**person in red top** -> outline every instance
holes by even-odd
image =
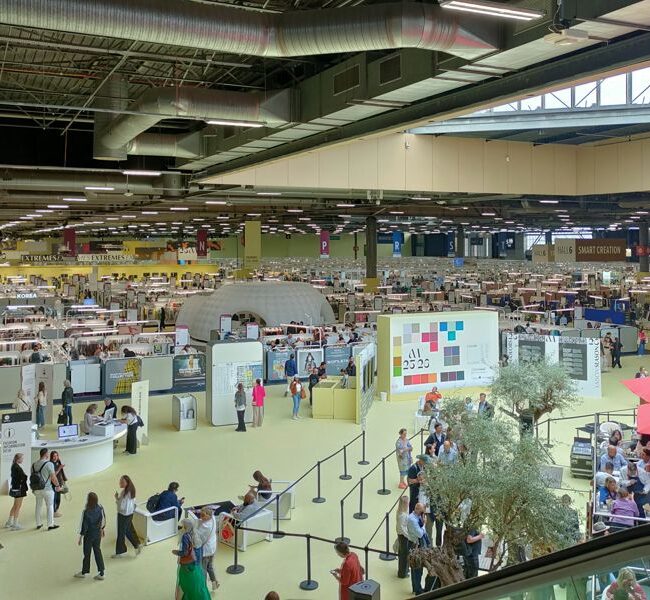
[[[425,404],[423,408],[423,412],[430,412],[435,409],[437,402],[442,399],[442,394],[438,390],[437,386],[433,386],[432,390],[426,394],[425,399]]]
[[[362,581],[364,576],[364,571],[360,564],[358,556],[353,552],[350,551],[348,544],[339,541],[335,545],[335,551],[343,560],[341,567],[330,571],[339,582],[339,600],[349,600],[348,591],[349,587]]]
[[[261,379],[258,378],[252,392],[253,419],[252,423],[252,427],[261,427],[263,422],[264,414],[264,401],[266,394],[264,387],[263,387]]]

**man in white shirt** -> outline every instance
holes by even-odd
[[[36,524],[36,529],[42,529],[42,509],[43,503],[45,503],[47,515],[48,531],[59,528],[59,525],[54,525],[54,495],[55,491],[60,491],[59,484],[55,474],[55,469],[53,463],[49,461],[47,455],[49,451],[45,448],[41,448],[38,460],[32,466],[31,472],[39,475],[43,483],[43,489],[39,489],[33,490],[36,500],[35,516]]]

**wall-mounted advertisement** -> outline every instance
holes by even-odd
[[[137,358],[128,358],[124,359],[110,359],[105,362],[103,374],[103,385],[102,387],[104,395],[122,395],[131,393],[131,384],[140,380],[141,376],[141,361]]]
[[[559,363],[567,372],[576,385],[579,396],[601,398],[600,342],[598,338],[566,337],[508,333],[506,337],[508,359],[511,364],[516,364],[521,361],[528,362],[546,359],[553,363]]]
[[[382,388],[387,387],[384,379],[388,373],[391,394],[429,391],[434,384],[442,389],[449,388],[487,385],[493,380],[498,364],[498,316],[495,312],[473,311],[430,313],[415,315],[379,315],[378,320],[378,339],[387,341],[379,356],[379,365]]]
[[[288,350],[286,351],[270,351],[266,353],[266,378],[267,382],[272,382],[285,381],[285,374],[284,367],[285,363],[293,352]]]
[[[2,452],[0,456],[0,493],[4,494],[8,492],[7,485],[10,478],[11,467],[14,455],[21,452],[24,456],[24,463],[23,467],[28,469],[31,461],[31,440],[32,416],[31,412],[23,412],[19,413],[7,413],[2,415],[0,429],[0,442],[2,446]]]
[[[311,372],[313,368],[317,368],[324,359],[324,351],[320,348],[307,348],[305,349],[298,349],[296,357],[298,369],[298,375],[301,377],[307,377]]]
[[[180,392],[201,391],[205,391],[206,379],[206,358],[204,354],[182,354],[173,356],[173,389]]]
[[[342,346],[329,346],[325,347],[326,374],[331,375],[339,375],[341,370],[347,367],[349,359],[352,354],[351,348],[346,345]]]

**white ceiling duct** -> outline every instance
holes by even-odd
[[[240,55],[279,57],[301,56],[405,48],[414,48],[441,51],[468,59],[477,58],[495,50],[497,25],[489,26],[473,17],[450,14],[436,5],[410,2],[330,9],[295,11],[277,14],[191,2],[186,0],[1,0],[0,5],[0,22],[5,24],[187,47]]]

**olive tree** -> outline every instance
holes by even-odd
[[[556,411],[561,412],[576,405],[579,400],[575,384],[561,365],[544,360],[539,361],[513,364],[500,368],[491,386],[491,395],[495,402],[507,410],[511,408],[520,417],[530,415],[536,423],[543,415]]]

